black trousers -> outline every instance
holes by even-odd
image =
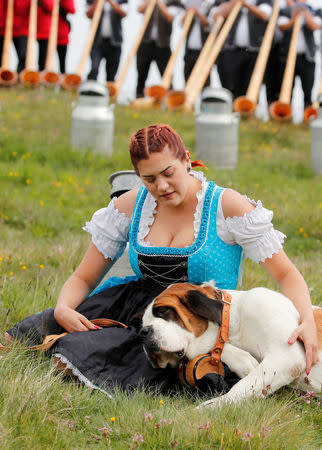
[[[302,85],[302,89],[304,94],[304,107],[311,105],[312,101],[311,95],[314,82],[315,62],[311,62],[307,60],[304,54],[298,54],[296,61],[294,78],[295,80],[295,76],[299,76]],[[286,65],[286,60],[280,60],[281,72],[281,83],[283,77]],[[294,86],[294,80],[293,83]]]
[[[234,99],[238,97],[246,94],[247,90],[257,58],[258,52],[251,52],[244,48],[237,48],[230,50],[225,50],[221,53],[217,62],[218,72],[222,86],[232,92]]]
[[[201,50],[187,48],[184,57],[184,75],[185,81],[187,81],[199,56],[201,52]],[[210,77],[209,75],[205,83],[204,87],[210,86]]]
[[[48,44],[48,40],[46,39],[38,39],[39,52],[38,61],[39,71],[41,71],[45,69],[46,60]],[[59,60],[60,72],[62,74],[66,73],[66,63],[67,45],[57,45],[57,51]]]
[[[171,51],[170,47],[158,47],[154,41],[146,43],[144,41],[139,47],[137,54],[137,67],[138,77],[136,93],[137,97],[144,97],[144,89],[150,66],[153,61],[155,61],[162,77],[168,62],[171,55]]]
[[[106,81],[114,81],[118,69],[121,53],[121,46],[112,45],[110,38],[103,38],[93,45],[91,52],[91,70],[88,75],[88,79],[92,80],[96,80],[98,75],[99,69],[100,64],[103,58],[105,58],[106,77]]]
[[[283,76],[283,71],[281,70],[280,57],[280,48],[279,44],[274,44],[271,48],[268,60],[264,77],[264,82],[266,86],[266,93],[267,101],[268,105],[278,100],[280,92],[282,78]]]
[[[27,47],[27,36],[21,36],[17,37],[14,37],[13,40],[15,48],[17,53],[18,59],[17,72],[19,73],[25,68],[25,64]],[[4,37],[0,35],[0,66],[1,66]]]

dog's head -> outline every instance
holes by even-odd
[[[141,334],[143,338],[143,346],[149,360],[153,367],[165,368],[168,364],[172,367],[178,366],[180,360],[185,356],[190,360],[201,354],[210,351],[214,344],[214,336],[221,322],[223,304],[221,300],[221,292],[215,289],[212,283],[206,283],[200,286],[188,283],[179,283],[170,286],[159,295],[155,299],[147,308],[143,316]]]

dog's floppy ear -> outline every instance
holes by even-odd
[[[189,290],[185,298],[180,300],[186,305],[187,308],[195,314],[208,320],[213,321],[221,325],[222,321],[222,314],[223,304],[219,301],[206,295],[199,290]]]

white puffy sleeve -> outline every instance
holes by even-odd
[[[107,207],[100,209],[94,213],[91,220],[82,228],[91,234],[93,243],[106,259],[109,258],[113,260],[119,258],[124,251],[127,242],[131,219],[130,219],[123,213],[121,213],[115,208],[114,203],[116,197],[114,197]]]
[[[273,211],[264,208],[261,201],[257,201],[251,200],[246,197],[249,202],[256,208],[250,212],[240,217],[224,218],[221,203],[221,197],[218,205],[217,218],[217,231],[220,238],[225,242],[229,244],[238,244],[245,250],[245,256],[257,263],[264,262],[266,258],[270,258],[281,249],[286,235],[275,229],[272,223],[273,215]]]

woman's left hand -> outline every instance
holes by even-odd
[[[301,340],[304,344],[306,356],[306,373],[309,374],[312,366],[318,362],[319,358],[319,351],[318,347],[316,326],[314,320],[304,320],[294,331],[288,340],[288,344],[293,344],[297,339]]]

